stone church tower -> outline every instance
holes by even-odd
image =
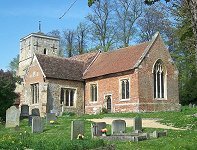
[[[34,53],[37,54],[45,54],[51,56],[58,56],[59,54],[59,38],[51,36],[45,35],[44,33],[40,32],[36,33],[32,33],[26,36],[20,40],[20,45],[19,62],[19,66],[18,75],[22,77],[25,75],[26,70],[30,64]]]
[[[23,79],[24,75],[25,75],[28,68],[31,63],[32,59],[34,54],[45,54],[51,56],[59,56],[59,42],[60,44],[59,38],[53,36],[45,35],[45,34],[41,32],[36,32],[38,33],[32,33],[20,39],[20,43],[19,62],[19,68],[17,74],[19,76]],[[15,91],[21,95],[20,98],[21,100],[23,97],[22,93],[23,89],[23,82],[20,86],[18,83]]]

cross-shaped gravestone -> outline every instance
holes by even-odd
[[[111,129],[112,134],[121,133],[125,133],[126,131],[126,124],[125,120],[113,120],[112,123],[112,131]]]
[[[84,121],[80,120],[75,120],[71,122],[71,140],[76,139],[78,139],[76,138],[80,135],[83,135],[84,137],[85,127]]]
[[[19,126],[20,112],[15,106],[12,106],[6,110],[6,127],[14,127]]]
[[[97,136],[102,136],[102,134],[101,130],[106,128],[106,123],[104,122],[95,122],[93,123],[92,123],[91,127],[92,137]]]
[[[33,116],[32,123],[32,133],[39,133],[43,132],[43,123],[41,117],[37,116],[35,116],[34,118]]]
[[[134,128],[133,126],[134,131],[142,131],[142,119],[139,117],[135,117],[133,121],[135,122],[133,122]]]

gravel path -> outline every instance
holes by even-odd
[[[170,126],[164,125],[156,121],[160,120],[161,119],[144,118],[146,119],[142,119],[142,125],[143,127],[154,128],[170,129],[177,130],[184,130],[186,129],[177,128]],[[112,121],[117,119],[121,119],[126,121],[126,126],[129,127],[133,126],[133,119],[131,118],[104,118],[100,119],[88,119],[89,121],[98,122],[106,122],[108,124],[112,124]]]

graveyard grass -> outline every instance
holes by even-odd
[[[159,149],[164,150],[169,149],[173,149],[186,150],[184,149],[193,150],[197,150],[197,117],[194,117],[191,115],[197,113],[197,108],[182,107],[182,111],[178,112],[166,112],[144,113],[130,113],[102,114],[96,115],[72,116],[65,115],[61,117],[53,124],[45,125],[43,133],[31,133],[31,127],[29,127],[27,119],[22,120],[20,123],[20,129],[8,128],[4,128],[4,123],[0,123],[0,149],[21,149],[30,148],[36,150],[55,150],[72,150],[93,149],[107,145],[114,144],[117,150],[135,149],[142,150],[157,150]],[[167,130],[167,137],[161,137],[157,139],[153,139],[137,142],[126,142],[116,141],[110,142],[97,139],[93,140],[91,137],[90,126],[91,122],[85,119],[97,118],[110,117],[132,118],[138,116],[145,118],[161,118],[160,123],[171,125],[175,127],[188,129],[186,130]],[[85,134],[83,140],[70,140],[71,128],[71,122],[76,119],[80,119],[85,121]],[[143,128],[143,132],[163,131],[163,129]],[[106,126],[108,130],[107,135],[109,135],[111,129],[109,125]],[[125,132],[131,132],[133,128],[129,127]]]

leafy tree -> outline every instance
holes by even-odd
[[[197,86],[197,72],[195,68],[196,67],[195,58],[195,46],[194,41],[195,43],[195,38],[194,33],[192,29],[192,23],[190,19],[190,15],[189,17],[187,12],[186,14],[187,8],[187,7],[188,6],[180,4],[182,5],[176,5],[178,10],[177,15],[177,19],[178,23],[176,33],[177,40],[176,41],[176,49],[172,54],[173,58],[174,58],[179,70],[179,86],[180,100],[183,105],[191,103],[197,103],[197,90],[196,92]]]
[[[75,51],[74,50],[74,46],[75,32],[74,30],[67,30],[69,29],[65,30],[64,33],[63,31],[64,35],[65,49],[67,53],[66,54],[67,57],[72,57],[74,55]]]
[[[9,107],[13,105],[15,98],[17,98],[17,94],[14,91],[16,87],[15,83],[16,83],[17,80],[18,82],[18,78],[13,76],[12,72],[9,71],[5,72],[2,70],[0,70],[0,118],[4,120],[5,120],[6,112],[6,111]]]
[[[172,37],[169,37],[173,31],[172,28],[172,24],[170,20],[165,12],[163,7],[161,7],[158,5],[153,5],[149,7],[145,9],[144,8],[143,16],[138,20],[137,24],[139,31],[139,41],[142,42],[151,40],[153,35],[158,31],[160,32],[163,38],[167,41]]]
[[[17,71],[18,70],[19,62],[19,55],[16,56],[16,57],[12,59],[12,60],[9,64],[9,69],[15,76]]]
[[[115,7],[114,5],[114,7],[117,18],[116,19],[117,33],[118,38],[121,42],[123,46],[123,47],[127,47],[132,38],[136,30],[134,27],[134,25],[137,19],[141,16],[142,12],[142,9],[143,5],[142,0],[114,0]]]
[[[84,23],[80,23],[77,28],[76,31],[76,47],[78,54],[82,54],[86,52],[85,51],[88,35],[89,31],[88,26]]]
[[[92,38],[94,38],[97,43],[98,40],[100,48],[105,51],[107,51],[110,49],[114,42],[115,33],[115,29],[113,24],[112,21],[112,11],[113,13],[112,7],[111,0],[101,0],[97,3],[95,3],[95,5],[91,7],[92,11],[93,12],[86,17],[91,23]]]

